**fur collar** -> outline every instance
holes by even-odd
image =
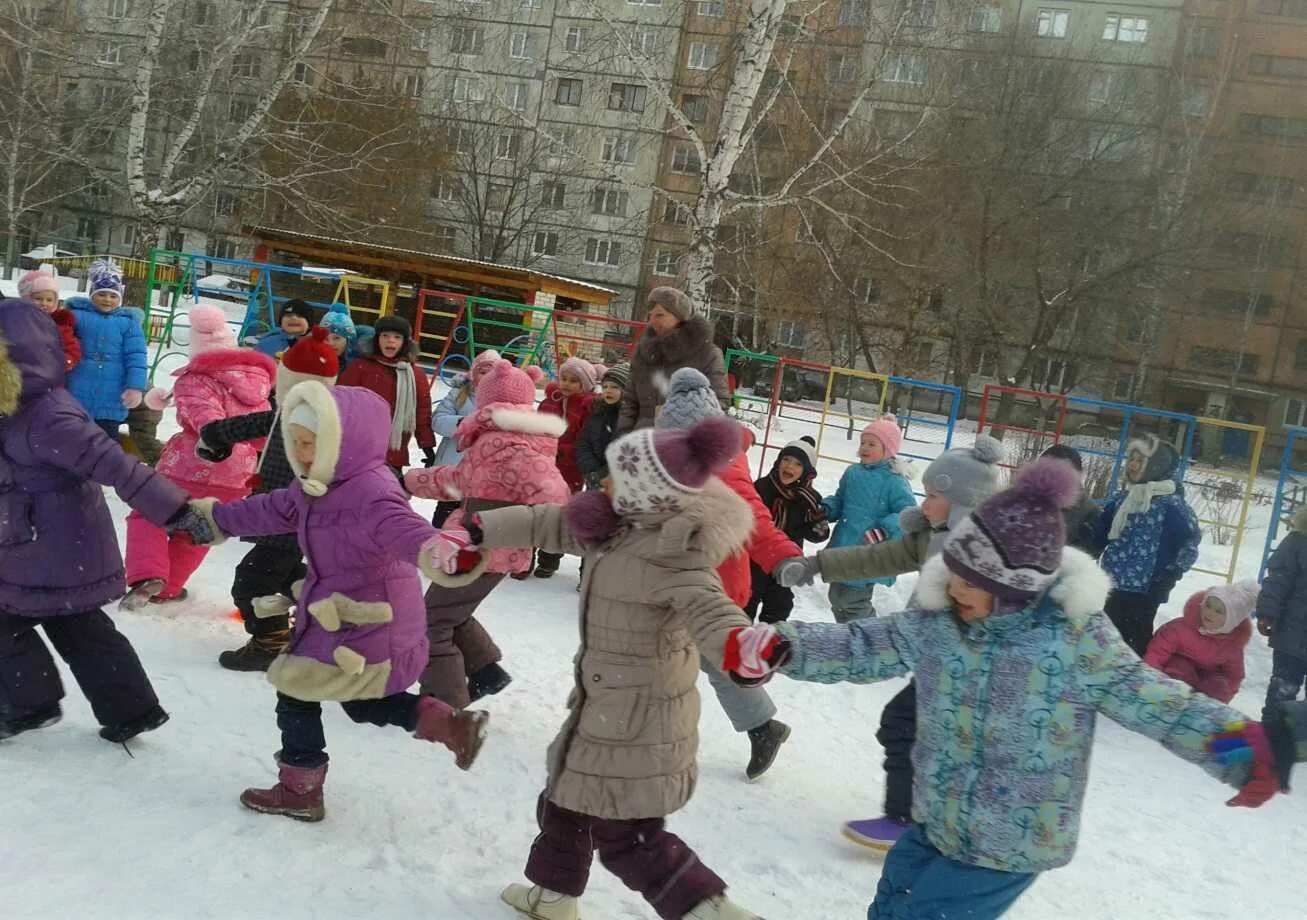
[[[179,376],[189,371],[210,374],[214,374],[228,370],[260,370],[266,373],[269,383],[274,379],[277,364],[271,357],[255,350],[237,348],[207,350],[191,358],[188,363],[173,372],[173,376]]]
[[[694,315],[674,330],[660,336],[654,334],[652,328],[647,329],[637,348],[638,355],[647,365],[680,367],[706,345],[712,346],[712,328],[702,316]]]
[[[567,431],[567,421],[563,417],[503,404],[486,407],[488,420],[490,424],[502,431],[553,437],[560,437]]]
[[[1067,619],[1074,621],[1083,621],[1093,614],[1102,610],[1111,587],[1110,579],[1090,556],[1079,550],[1068,547],[1063,550],[1062,562],[1055,581],[1046,595],[1059,606]],[[930,558],[922,568],[915,594],[915,605],[924,610],[945,610],[952,606],[947,591],[949,571],[941,554]]]
[[[21,372],[17,365],[9,358],[8,344],[0,337],[0,416],[12,416],[18,411],[23,387],[23,381]]]

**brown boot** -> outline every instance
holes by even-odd
[[[220,665],[227,669],[237,671],[266,671],[272,662],[285,649],[290,637],[290,629],[281,629],[259,636],[252,637],[242,648],[221,653],[218,660]]]
[[[418,703],[418,722],[413,736],[421,740],[443,744],[456,756],[456,765],[463,770],[468,770],[474,762],[484,742],[489,714],[483,711],[465,710],[456,710],[434,697],[423,696]]]
[[[268,789],[247,788],[240,796],[241,805],[261,813],[284,815],[294,819],[309,822],[321,821],[326,816],[323,798],[323,787],[327,765],[309,768],[286,765],[279,762],[279,783]]]

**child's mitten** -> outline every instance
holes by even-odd
[[[217,444],[217,435],[216,422],[212,422],[200,429],[195,451],[197,457],[210,463],[219,463],[231,457],[231,445]]]
[[[221,541],[222,535],[213,521],[211,515],[203,513],[197,509],[194,503],[187,503],[165,524],[168,532],[181,532],[187,534],[196,546],[209,546]]]
[[[889,539],[889,532],[885,529],[877,527],[873,527],[864,532],[863,537],[863,542],[868,545],[876,545]]]
[[[793,557],[780,561],[771,573],[774,580],[781,586],[787,588],[811,585],[820,573],[820,565],[816,556],[811,557]]]
[[[1228,726],[1227,730],[1209,738],[1206,747],[1223,766],[1248,765],[1247,776],[1238,794],[1226,802],[1228,806],[1258,808],[1280,791],[1280,783],[1277,778],[1275,758],[1263,727],[1258,722],[1236,722]]]
[[[787,662],[791,654],[789,642],[778,635],[774,627],[768,624],[760,624],[748,627],[737,627],[729,633],[724,649],[723,668],[738,685],[749,686],[759,685],[769,679],[773,671]]]
[[[162,411],[173,403],[173,393],[161,387],[155,386],[146,392],[143,400],[145,405],[150,409],[154,411]]]
[[[422,448],[423,462],[423,468],[429,468],[434,467],[436,463],[436,454],[434,448],[430,447]]]
[[[432,567],[451,575],[461,574],[472,570],[480,559],[480,554],[475,548],[467,531],[460,529],[442,530],[423,544],[422,551],[428,558]]]
[[[129,410],[135,409],[141,405],[144,394],[140,389],[129,388],[122,391],[121,398],[122,405]]]

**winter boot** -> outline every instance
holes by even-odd
[[[456,710],[434,697],[424,696],[419,700],[417,726],[413,735],[418,739],[445,745],[456,756],[456,765],[463,770],[470,769],[484,743],[489,714],[482,711]]]
[[[579,898],[561,894],[538,886],[515,883],[506,887],[500,896],[503,901],[523,914],[535,920],[579,920]]]
[[[780,746],[789,738],[791,731],[789,725],[774,719],[772,719],[762,725],[748,731],[751,747],[751,756],[746,769],[746,777],[751,781],[758,779],[770,768],[778,753]]]
[[[765,920],[759,916],[737,905],[731,901],[724,895],[720,895],[702,902],[684,916],[684,920]]]
[[[59,703],[55,704],[32,711],[24,715],[10,717],[0,721],[0,741],[31,730],[36,730],[53,725],[61,720],[62,712]]]
[[[484,697],[497,694],[506,688],[512,681],[512,676],[497,663],[491,663],[479,669],[468,678],[468,686],[470,702],[475,702]]]
[[[169,719],[169,714],[156,704],[140,716],[115,725],[108,725],[101,728],[99,734],[102,739],[115,743],[124,743],[143,733],[155,730],[165,724]]]
[[[314,767],[298,767],[284,764],[279,761],[279,782],[271,788],[265,789],[248,788],[240,796],[241,805],[261,813],[284,815],[300,821],[312,822],[321,821],[325,816],[323,789],[327,764]]]
[[[275,630],[262,636],[252,637],[242,648],[221,653],[218,660],[220,665],[227,669],[237,671],[266,671],[272,662],[285,648],[289,641],[290,629]]]
[[[160,592],[166,587],[164,579],[152,578],[131,585],[126,595],[119,601],[119,609],[126,611],[137,611],[143,608]]]
[[[892,848],[911,826],[911,823],[886,816],[873,819],[856,820],[846,823],[843,828],[844,836],[854,842],[872,849],[885,852]]]
[[[533,572],[534,577],[544,579],[550,578],[557,574],[557,568],[547,566],[542,564],[537,566]]]
[[[157,594],[149,598],[149,603],[158,605],[186,600],[188,597],[188,589],[182,588],[174,595],[165,596],[161,594]]]
[[[514,580],[523,581],[531,577],[531,571],[526,571],[524,572],[516,572],[510,574],[510,578]]]

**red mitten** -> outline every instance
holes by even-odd
[[[724,648],[723,668],[732,678],[742,683],[760,683],[767,679],[775,669],[782,665],[789,658],[789,643],[779,635],[771,624],[758,624],[750,627],[738,627],[730,631]]]
[[[1251,721],[1232,724],[1227,730],[1209,739],[1207,747],[1221,763],[1229,765],[1244,763],[1249,763],[1249,772],[1238,794],[1226,802],[1227,806],[1257,808],[1282,790],[1276,772],[1274,755],[1261,723]]]

